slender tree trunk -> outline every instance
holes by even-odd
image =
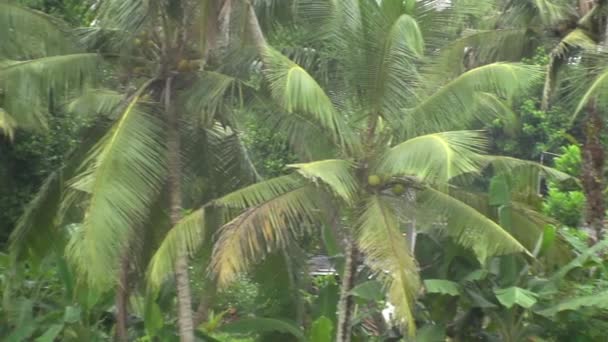
[[[600,138],[603,126],[603,122],[599,114],[595,101],[593,99],[588,107],[588,115],[585,124],[585,130],[586,140],[583,147],[583,151],[582,182],[587,201],[586,205],[585,222],[590,232],[591,237],[590,244],[594,244],[601,240],[603,234],[605,214],[605,205],[603,196],[603,192],[605,183],[603,174],[605,161],[604,149],[601,143]]]
[[[215,287],[211,286],[212,287],[207,286],[207,291],[204,291],[203,296],[202,294],[201,300],[194,315],[194,326],[197,327],[204,322],[208,321],[209,315],[209,311],[212,305],[212,300],[215,296]]]
[[[406,236],[407,244],[411,254],[414,255],[415,251],[416,241],[417,236],[416,225],[416,220],[412,219],[410,224],[408,226],[406,232]]]
[[[345,263],[343,275],[341,283],[340,294],[340,298],[338,304],[338,317],[336,339],[337,342],[347,342],[351,341],[351,333],[352,329],[351,324],[351,318],[354,307],[354,301],[350,293],[354,285],[356,277],[358,260],[358,252],[354,241],[350,237],[346,243],[345,254]]]
[[[172,77],[169,77],[166,82],[164,97],[165,110],[167,117],[167,123],[168,127],[167,134],[168,164],[168,186],[170,206],[170,215],[171,225],[175,226],[181,219],[182,202],[181,179],[180,144],[179,127],[179,118],[171,102],[172,98]],[[175,264],[175,275],[178,304],[178,323],[179,327],[180,341],[185,342],[194,342],[194,331],[192,309],[192,303],[189,280],[187,255],[180,253]]]
[[[116,318],[116,341],[121,342],[128,342],[128,326],[127,322],[128,318],[128,307],[127,309],[129,295],[128,280],[129,264],[127,256],[123,255],[120,261],[120,265],[116,293],[116,307],[117,311]]]

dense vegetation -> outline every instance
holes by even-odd
[[[528,0],[451,0],[199,0],[0,0],[0,294],[0,339],[4,341],[423,341],[602,341],[608,328],[608,271],[604,258],[608,243],[604,238],[606,185],[604,122],[608,107],[608,1]]]

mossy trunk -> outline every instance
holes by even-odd
[[[338,304],[337,319],[336,342],[347,342],[351,341],[352,329],[351,323],[354,306],[354,302],[351,291],[354,286],[356,277],[358,260],[358,252],[354,241],[350,237],[346,243],[345,254],[345,264],[343,274],[341,281],[340,298]]]

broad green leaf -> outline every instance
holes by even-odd
[[[76,323],[80,321],[81,312],[81,308],[80,307],[72,306],[67,306],[65,309],[64,315],[64,319],[63,319],[65,323]]]
[[[423,282],[427,293],[435,293],[453,296],[460,296],[460,288],[459,284],[448,280],[438,279],[428,279]]]
[[[522,288],[516,287],[510,287],[505,289],[495,289],[494,292],[497,298],[502,305],[508,308],[518,305],[524,308],[529,308],[533,306],[537,301],[537,294],[528,290]]]
[[[491,179],[490,183],[489,194],[489,204],[493,206],[500,206],[509,204],[511,200],[510,195],[510,189],[507,181],[504,176],[496,176]]]
[[[363,299],[376,301],[384,299],[384,293],[382,284],[378,281],[374,280],[370,280],[360,284],[356,286],[351,290],[351,294],[358,297]]]
[[[561,302],[555,305],[543,310],[537,311],[538,314],[545,316],[553,316],[560,312],[570,310],[578,310],[583,307],[587,307],[606,310],[608,307],[608,292],[602,292],[597,294],[586,296],[569,299]]]
[[[308,342],[331,342],[333,339],[333,334],[334,326],[332,321],[326,317],[321,316],[312,323],[310,335]]]
[[[445,333],[445,329],[440,325],[432,325],[428,324],[430,325],[426,325],[419,329],[416,338],[415,342],[444,342],[446,339]]]
[[[53,324],[46,330],[44,334],[35,339],[35,342],[53,342],[61,332],[63,330],[64,326],[63,324]]]

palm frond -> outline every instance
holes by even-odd
[[[117,110],[125,101],[125,95],[109,89],[88,89],[79,96],[71,100],[67,105],[66,109],[71,113],[86,117],[95,117],[101,115],[111,118],[115,118],[115,115],[118,115]]]
[[[152,258],[148,267],[148,280],[152,286],[158,288],[167,277],[173,274],[175,264],[178,258],[183,255],[191,256],[195,254],[202,243],[205,235],[205,206],[186,216],[175,225],[167,234]]]
[[[148,81],[132,97],[122,114],[112,128],[91,151],[80,168],[81,173],[72,180],[70,185],[73,191],[87,193],[90,197],[86,206],[82,226],[82,246],[69,248],[68,253],[71,260],[83,274],[86,274],[90,283],[100,285],[108,281],[108,274],[113,274],[121,253],[127,246],[134,228],[145,220],[150,205],[163,184],[166,168],[164,159],[166,153],[161,122],[157,117],[147,112],[148,108],[138,104],[142,94],[152,81]]]
[[[602,95],[608,93],[608,68],[604,68],[595,78],[586,90],[582,97],[580,99],[573,114],[573,119],[578,116],[583,109],[593,100],[595,100],[598,107],[601,108],[608,108],[608,100]]]
[[[446,233],[462,246],[473,250],[480,262],[484,263],[488,256],[499,255],[528,251],[519,242],[499,225],[470,206],[440,191],[427,187],[426,189],[418,193],[417,199],[420,206],[427,207],[439,215],[447,218],[447,224],[445,228]]]
[[[288,166],[297,170],[297,172],[306,178],[311,180],[316,183],[319,180],[331,188],[334,193],[348,203],[353,203],[357,192],[358,186],[357,182],[353,174],[353,165],[349,162],[345,160],[333,159],[300,164],[292,164]]]
[[[312,185],[305,182],[294,183],[293,177],[287,176],[255,184],[237,192],[226,196],[215,203],[246,207],[247,209],[220,229],[218,238],[213,251],[211,270],[216,277],[220,286],[226,286],[238,275],[248,270],[251,264],[261,260],[266,254],[274,250],[285,247],[293,238],[295,234],[307,230],[312,222],[317,222],[321,206],[318,189]]]
[[[270,48],[266,48],[263,55],[265,76],[270,85],[272,97],[278,102],[281,107],[289,113],[299,112],[310,116],[324,128],[331,136],[336,141],[341,145],[349,144],[348,137],[347,127],[328,96],[325,92],[307,71],[278,52]]]
[[[109,0],[101,3],[98,19],[101,26],[129,33],[134,34],[141,30],[149,20],[157,20],[158,18],[154,15],[159,5],[163,2],[146,0]],[[127,35],[122,37],[124,40],[131,37]]]
[[[535,172],[536,176],[542,175],[557,181],[562,181],[572,179],[573,176],[565,173],[553,168],[535,162],[509,157],[501,156],[486,155],[482,156],[479,156],[480,162],[486,165],[491,165],[494,169],[495,173],[499,174],[512,175],[522,172],[528,172],[526,173]]]
[[[407,247],[404,237],[399,228],[398,218],[393,208],[379,196],[375,195],[368,199],[365,207],[359,218],[357,229],[357,238],[358,246],[366,257],[366,261],[385,283],[388,290],[388,299],[395,307],[396,317],[401,325],[405,327],[410,335],[414,335],[416,326],[413,315],[413,307],[420,285],[416,263]]]
[[[447,184],[446,183],[452,178],[465,173],[474,173],[480,171],[479,155],[485,148],[487,143],[482,133],[477,131],[454,131],[425,135],[413,138],[391,148],[381,159],[376,169],[379,174],[416,176],[422,180]]]
[[[415,107],[406,110],[405,125],[407,132],[424,133],[432,133],[461,127],[476,118],[477,97],[474,95],[478,92],[487,92],[508,99],[520,94],[530,85],[531,81],[540,76],[540,69],[535,66],[526,65],[515,63],[494,63],[469,70],[441,87],[435,92],[426,97]]]
[[[3,109],[14,119],[18,126],[26,128],[35,128],[46,127],[46,114],[51,98],[60,98],[68,95],[72,92],[95,80],[100,60],[99,55],[92,53],[81,53],[68,55],[54,56],[22,61],[0,61],[0,86],[4,93]]]
[[[69,39],[66,30],[66,25],[58,20],[44,13],[23,7],[13,2],[0,1],[0,32],[4,32],[0,46],[0,60],[5,59],[30,59],[75,52],[74,48]]]

